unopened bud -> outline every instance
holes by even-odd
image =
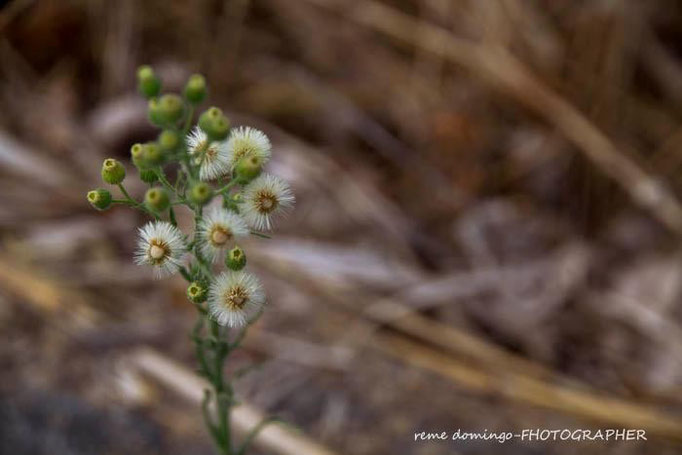
[[[144,148],[143,144],[137,143],[133,145],[132,144],[130,151],[132,163],[139,168],[141,166],[144,149]]]
[[[151,67],[147,65],[140,66],[137,71],[138,89],[139,93],[147,98],[151,98],[157,96],[161,88],[161,83]]]
[[[262,173],[263,162],[263,158],[254,155],[245,157],[238,161],[237,165],[235,167],[235,171],[236,177],[239,183],[244,184],[248,183]]]
[[[187,289],[187,296],[190,301],[194,303],[200,303],[204,302],[207,298],[207,289],[198,282],[192,282]]]
[[[160,134],[158,138],[158,143],[160,148],[165,151],[172,151],[176,149],[180,143],[180,136],[176,131],[172,130],[163,130]]]
[[[151,188],[146,192],[145,197],[145,205],[149,208],[157,212],[161,212],[167,209],[170,205],[170,201],[167,192],[162,188],[155,187],[157,188]]]
[[[227,253],[225,260],[225,264],[227,268],[234,271],[238,271],[244,268],[246,264],[246,257],[244,251],[240,247],[236,246]]]
[[[189,102],[193,104],[197,104],[201,103],[204,99],[206,95],[206,84],[205,79],[202,75],[198,74],[194,74],[189,78],[187,83],[184,89],[184,93],[185,97]]]
[[[216,107],[212,107],[200,115],[198,123],[199,127],[206,133],[210,140],[215,141],[222,141],[228,136],[230,124],[228,119],[224,115],[220,109]]]
[[[134,164],[140,169],[147,169],[161,165],[164,161],[165,155],[157,143],[151,142],[144,144],[135,144],[131,149],[131,154]]]
[[[165,126],[177,122],[182,116],[184,107],[182,99],[177,94],[165,94],[158,98],[154,98],[150,99],[148,106],[150,121],[156,125],[161,126]]]
[[[125,169],[122,164],[118,161],[112,158],[107,158],[109,159],[104,160],[102,167],[101,174],[103,181],[110,184],[119,184],[124,180],[125,176]]]
[[[88,192],[87,194],[87,198],[91,205],[98,210],[105,210],[111,205],[112,197],[111,193],[108,190],[99,188]]]
[[[190,190],[189,196],[191,201],[198,205],[203,205],[207,203],[211,199],[213,195],[213,191],[210,185],[205,182],[199,182],[192,186]]]

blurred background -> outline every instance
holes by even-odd
[[[195,318],[180,277],[159,281],[132,263],[136,227],[145,222],[143,215],[121,207],[99,214],[88,205],[84,193],[100,184],[99,170],[104,157],[128,160],[130,144],[156,137],[146,118],[146,104],[135,92],[135,67],[151,63],[170,90],[179,91],[190,73],[203,72],[210,85],[209,103],[223,107],[235,125],[252,125],[265,131],[275,144],[271,171],[293,182],[298,207],[271,240],[253,239],[245,246],[251,267],[263,280],[271,303],[229,368],[257,365],[237,386],[241,397],[254,413],[279,415],[315,443],[297,454],[682,454],[682,316],[681,299],[682,169],[682,4],[676,1],[404,0],[116,0],[14,0],[0,9],[0,272],[0,452],[4,454],[213,454],[200,417],[189,331]],[[634,428],[647,430],[647,443],[474,442],[414,443],[416,431],[457,431],[520,431],[526,428]],[[288,453],[276,441],[258,453]],[[145,188],[130,181],[127,188],[139,199]]]

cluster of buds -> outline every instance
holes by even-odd
[[[265,133],[250,127],[231,128],[230,122],[221,109],[212,106],[198,116],[198,121],[193,125],[195,108],[206,98],[207,86],[203,76],[196,74],[189,78],[181,95],[162,92],[162,83],[150,66],[143,66],[137,71],[138,90],[148,101],[148,120],[160,129],[156,140],[134,144],[130,150],[131,160],[139,179],[150,186],[141,202],[130,195],[123,184],[127,174],[125,166],[113,157],[103,161],[101,175],[104,183],[117,186],[122,196],[115,199],[109,190],[100,188],[88,192],[87,199],[97,210],[105,210],[116,204],[126,205],[140,210],[153,219],[140,228],[135,263],[152,267],[157,277],[180,273],[188,281],[187,296],[203,313],[222,326],[237,327],[246,325],[263,308],[265,295],[259,280],[245,270],[247,256],[238,243],[248,236],[268,237],[264,231],[271,230],[276,220],[290,211],[294,203],[293,193],[285,181],[262,170],[271,157],[271,144]],[[175,209],[184,206],[194,213],[194,231],[190,234],[183,233],[177,226]],[[165,172],[172,168],[174,177],[170,179]]]

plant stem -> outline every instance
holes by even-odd
[[[194,113],[194,106],[190,105],[188,109],[187,117],[184,124],[182,131],[183,135],[186,135],[189,131],[192,121]]]
[[[231,180],[231,181],[217,191],[218,194],[225,195],[222,193],[224,193],[233,187],[237,184],[237,180]]]
[[[155,213],[147,208],[145,205],[138,202],[129,195],[129,194],[121,183],[117,185],[121,192],[126,198],[125,200],[120,200],[116,199],[111,202],[126,204],[138,209],[148,214],[157,220],[159,219],[159,216]]]
[[[251,229],[250,234],[255,236],[258,237],[266,239],[271,239],[271,236]]]
[[[208,381],[211,385],[212,390],[206,390],[202,406],[204,419],[215,444],[221,455],[233,455],[230,419],[231,407],[233,403],[233,394],[232,387],[224,378],[224,364],[231,350],[227,338],[227,333],[223,333],[219,324],[211,319],[205,312],[201,310],[192,333],[192,339],[195,344],[196,355],[200,366],[199,371]],[[201,334],[208,329],[210,334],[207,338]],[[214,412],[211,412],[211,403],[212,399]]]
[[[176,196],[181,203],[190,207],[190,203],[177,191],[176,187],[171,184],[168,180],[162,168],[160,167],[154,171],[160,183],[169,191]]]

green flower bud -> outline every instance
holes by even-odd
[[[107,158],[109,159],[104,160],[101,172],[102,178],[104,182],[111,184],[119,184],[124,180],[125,176],[125,169],[122,164],[118,161],[112,158]]]
[[[200,182],[193,185],[190,190],[189,197],[192,202],[198,205],[204,205],[209,202],[213,195],[213,190],[210,185],[204,182]]]
[[[112,197],[111,193],[108,190],[99,188],[88,192],[87,194],[87,198],[91,205],[98,210],[105,210],[111,205]]]
[[[137,72],[138,88],[139,93],[148,99],[156,96],[159,94],[161,87],[161,82],[156,76],[152,68],[148,65],[144,65],[139,67]]]
[[[160,134],[158,138],[158,143],[160,148],[165,151],[172,151],[176,149],[180,143],[180,136],[176,131],[172,130],[163,130]]]
[[[170,203],[169,197],[167,193],[163,188],[155,187],[156,188],[151,188],[146,192],[144,201],[146,206],[152,210],[157,212],[161,212],[165,210],[169,207]]]
[[[246,264],[246,257],[243,250],[240,247],[236,246],[231,250],[230,250],[226,256],[225,260],[225,264],[227,268],[234,271],[238,271],[244,268]]]
[[[263,158],[254,155],[243,158],[239,160],[235,168],[236,177],[239,183],[244,184],[248,183],[255,178],[261,173],[263,165]]]
[[[130,150],[132,163],[139,168],[141,166],[144,150],[144,148],[143,144],[137,143],[133,145],[132,145]]]
[[[193,104],[197,104],[201,103],[204,99],[206,95],[206,84],[205,80],[203,76],[199,74],[194,74],[189,78],[187,83],[184,89],[184,96],[189,102]]]
[[[215,141],[219,141],[223,140],[228,136],[230,124],[228,119],[225,117],[220,109],[216,107],[212,107],[200,115],[198,123],[199,127],[206,133],[210,140]]]
[[[160,126],[164,126],[165,122],[161,117],[160,110],[159,102],[158,98],[150,98],[148,102],[148,117],[150,121],[153,125]]]
[[[158,98],[151,98],[148,104],[149,118],[152,123],[159,126],[166,126],[175,123],[182,117],[184,108],[182,98],[175,94],[165,94]]]
[[[135,144],[131,149],[131,156],[132,154],[134,164],[140,169],[147,169],[161,165],[164,161],[165,156],[158,144],[152,142],[144,144]]]
[[[155,171],[150,169],[139,169],[140,179],[144,182],[150,184],[156,182],[158,179],[157,175]]]
[[[190,301],[194,303],[200,303],[204,302],[207,298],[207,289],[198,282],[192,282],[187,289],[187,296]]]

